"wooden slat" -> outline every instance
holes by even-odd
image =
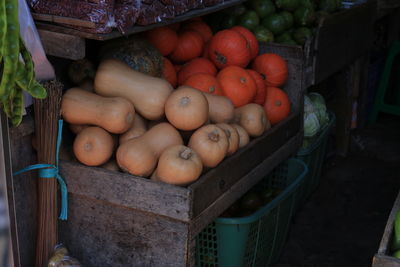
[[[383,255],[375,255],[373,259],[372,267],[400,267],[400,259]]]
[[[246,0],[230,0],[220,4],[213,6],[189,11],[172,19],[167,19],[159,23],[144,26],[140,26],[136,25],[127,30],[125,35],[129,35],[149,30],[158,27],[175,23],[184,21],[194,17],[202,16],[239,4]],[[102,34],[88,33],[58,25],[37,22],[38,29],[43,29],[51,31],[74,35],[84,38],[98,40],[108,40],[124,36],[116,30],[110,33]]]
[[[66,34],[62,33],[53,32],[45,30],[38,30],[46,54],[57,57],[75,60],[81,59],[85,57],[85,39],[80,37]]]
[[[96,25],[94,22],[73,18],[60,16],[52,15],[45,14],[31,13],[33,18],[36,20],[50,22],[65,24],[82,27],[88,28],[92,28],[92,29],[96,27]]]
[[[299,112],[288,117],[281,125],[277,125],[269,130],[262,136],[254,140],[242,150],[235,153],[229,158],[225,160],[217,167],[210,170],[200,179],[189,187],[193,192],[193,216],[197,216],[212,203],[222,194],[231,188],[239,179],[242,180],[244,175],[250,170],[261,162],[267,157],[271,156],[293,136],[299,132],[302,118]]]
[[[227,191],[223,194],[213,203],[191,222],[190,235],[192,239],[205,228],[210,223],[232,204],[242,195],[263,178],[279,164],[295,153],[300,146],[303,138],[302,133],[299,133],[290,139],[286,144],[281,147],[269,157],[264,160],[261,164],[254,168]]]
[[[187,221],[191,218],[191,213],[189,205],[190,201],[190,191],[186,188],[170,185],[123,173],[111,171],[102,168],[90,167],[77,163],[63,161],[60,163],[61,169],[61,173],[68,185],[68,190],[72,195],[83,196],[101,201],[105,203],[111,203],[121,208],[127,208],[143,210],[148,212],[170,217],[183,221]]]
[[[71,195],[69,199],[69,209],[68,220],[59,222],[60,231],[59,232],[60,238],[74,257],[78,258],[83,267],[155,267],[159,266],[168,267],[187,267],[186,263],[188,232],[188,227],[186,223],[162,217],[136,210],[129,209],[98,201],[83,196]]]

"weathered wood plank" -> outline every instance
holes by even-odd
[[[7,182],[8,193],[9,197],[8,201],[9,209],[12,214],[11,219],[12,227],[11,232],[13,241],[14,261],[15,266],[31,266],[35,256],[36,233],[37,193],[37,172],[27,172],[10,178]],[[11,162],[6,163],[12,166],[12,172],[16,171],[36,163],[36,155],[31,145],[31,138],[34,130],[32,117],[28,115],[23,117],[23,121],[19,127],[9,129],[9,144],[4,144],[4,147],[10,146],[11,155]],[[2,127],[6,125],[7,121],[2,119]]]
[[[74,195],[85,196],[97,200],[101,200],[116,205],[120,208],[125,207],[142,210],[160,215],[162,215],[184,221],[188,221],[191,217],[190,202],[190,190],[185,188],[154,181],[124,173],[111,171],[102,168],[92,167],[88,167],[78,163],[62,161],[60,163],[61,174],[68,184],[68,191]]]
[[[95,28],[97,24],[93,23],[95,22],[84,20],[68,17],[58,16],[54,15],[44,14],[32,13],[32,17],[36,20],[50,22],[65,24],[76,26],[78,26],[88,28]]]
[[[190,238],[194,238],[199,233],[210,223],[253,186],[263,178],[279,164],[295,153],[302,143],[303,133],[299,133],[290,139],[286,144],[281,147],[269,157],[264,160],[261,164],[254,168],[235,184],[231,187],[206,209],[193,220],[191,221],[190,234]]]
[[[380,255],[376,254],[373,259],[372,266],[373,267],[400,267],[400,259],[395,258],[384,255]]]
[[[83,266],[90,267],[106,266],[121,267],[133,266],[142,267],[153,267],[157,266],[174,267],[183,267],[187,266],[186,262],[188,233],[188,227],[185,223],[146,213],[136,210],[128,209],[103,201],[97,201],[80,195],[70,194],[69,199],[69,216],[68,220],[59,224],[60,229],[59,233],[60,239],[68,248],[72,254],[79,259]]]
[[[193,192],[193,216],[197,216],[212,203],[222,194],[231,188],[238,180],[242,180],[244,175],[250,170],[261,162],[266,158],[274,154],[274,152],[287,142],[289,138],[297,134],[300,130],[300,124],[302,120],[302,116],[297,112],[289,117],[279,125],[274,126],[262,136],[254,140],[242,150],[237,152],[227,159],[220,163],[218,167],[210,170],[200,179],[189,187]]]
[[[45,30],[38,30],[45,52],[49,55],[58,57],[63,58],[75,60],[81,59],[85,57],[85,40],[80,37],[62,33],[53,32]]]

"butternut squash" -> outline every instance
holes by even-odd
[[[255,103],[251,103],[235,109],[235,122],[244,128],[249,135],[249,136],[254,137],[261,136],[265,131],[271,127],[270,123],[265,114],[263,107]]]
[[[209,117],[211,122],[214,123],[227,123],[231,122],[234,118],[234,106],[230,99],[224,96],[212,95],[213,94],[203,93],[207,99],[209,106]]]
[[[177,146],[172,146],[164,150],[160,156],[156,170],[151,177],[151,179],[171,184],[182,186],[188,185],[198,179],[201,174],[203,168],[201,160],[197,153],[188,147],[181,145],[175,145]]]
[[[183,143],[182,139],[178,131],[173,126],[168,123],[161,123],[156,125],[141,136],[130,140],[120,145],[116,153],[116,160],[121,169],[134,175],[147,177],[147,176],[151,175],[157,164],[158,159],[162,152],[167,148],[174,145],[182,145]]]
[[[120,171],[120,169],[118,165],[115,160],[116,159],[112,159],[110,160],[104,164],[100,166],[100,167],[113,171]]]
[[[245,146],[249,143],[250,139],[249,135],[248,134],[245,129],[241,126],[237,124],[231,124],[231,126],[235,128],[237,130],[239,137],[239,148],[241,148]]]
[[[239,135],[237,131],[237,130],[230,125],[225,123],[218,123],[220,124],[215,124],[224,131],[228,139],[229,144],[227,152],[227,155],[231,155],[236,152],[239,146]]]
[[[101,62],[95,77],[95,92],[104,96],[116,96],[123,97],[131,101],[138,113],[147,119],[152,120],[160,119],[164,114],[164,109],[165,103],[169,95],[172,93],[173,89],[169,82],[161,78],[152,77],[148,75],[139,72],[132,69],[126,64],[120,61],[113,59],[108,59]]]
[[[131,102],[124,98],[120,97],[103,97],[93,93],[77,88],[71,88],[63,95],[61,109],[62,116],[66,122],[73,124],[87,124],[99,126],[112,133],[121,134],[128,130],[134,118],[135,110]]]
[[[208,119],[208,103],[206,98],[201,91],[195,89],[187,86],[180,86],[169,96],[165,105],[165,114],[169,122],[173,125],[178,129],[187,131],[196,129],[202,126]]]
[[[119,143],[121,144],[129,140],[140,136],[144,134],[147,130],[147,122],[140,115],[136,113],[131,127],[125,133],[120,135],[119,138]]]
[[[74,134],[78,134],[79,133],[84,129],[88,127],[90,127],[90,125],[85,124],[81,125],[83,124],[69,124],[69,128]]]
[[[228,139],[224,131],[220,128],[213,124],[209,124],[200,128],[196,130],[190,138],[189,142],[188,147],[192,148],[200,157],[204,167],[215,167],[223,160],[227,153],[229,145]]]
[[[81,131],[76,137],[73,144],[73,150],[76,158],[80,162],[88,166],[98,166],[103,164],[109,160],[113,152],[114,148],[114,144],[112,136],[108,132],[101,128],[96,126],[88,127]]]

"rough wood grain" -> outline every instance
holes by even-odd
[[[39,30],[39,35],[41,39],[46,54],[57,57],[75,60],[81,59],[85,57],[85,40],[80,37],[62,33],[53,32],[45,30]]]
[[[254,168],[222,195],[213,203],[193,220],[191,221],[190,236],[192,239],[205,228],[210,223],[232,204],[241,196],[259,181],[263,178],[279,164],[295,153],[300,146],[303,138],[302,133],[298,133],[269,157],[262,161],[258,166]]]
[[[88,267],[108,266],[119,267],[135,266],[140,267],[153,267],[157,266],[174,267],[186,267],[186,262],[188,231],[187,224],[162,217],[154,216],[150,214],[113,205],[111,203],[73,194],[70,194],[69,201],[70,206],[68,221],[60,223],[60,240],[66,245],[73,255],[79,259],[83,266]]]
[[[90,167],[77,163],[62,161],[60,164],[61,174],[67,182],[69,192],[75,195],[84,196],[97,200],[101,200],[115,205],[121,208],[126,207],[133,209],[137,209],[177,219],[183,221],[189,221],[191,215],[190,204],[190,191],[185,188],[154,181],[140,177],[136,177],[125,173],[110,171],[102,168]]]
[[[14,257],[16,257],[16,266],[32,266],[35,256],[35,251],[37,224],[36,220],[37,206],[37,172],[27,172],[13,177],[9,189],[12,190],[12,201],[16,222],[16,232],[13,237],[14,245],[19,246],[15,250]],[[12,171],[14,172],[33,164],[37,163],[36,159],[36,155],[31,145],[31,140],[33,129],[33,119],[29,116],[25,116],[21,125],[17,128],[10,129],[10,137],[11,157]]]
[[[95,28],[96,24],[94,22],[73,18],[60,16],[45,14],[32,13],[32,17],[36,20],[41,21],[52,22],[66,24],[70,25],[83,27],[88,28]]]
[[[239,180],[244,180],[243,176],[260,163],[267,157],[275,155],[274,152],[278,150],[282,146],[293,136],[297,134],[300,130],[300,125],[302,118],[298,112],[289,117],[280,125],[273,127],[262,136],[254,140],[242,150],[237,152],[204,175],[203,177],[189,187],[193,192],[193,216],[197,216],[212,203],[222,194],[228,190]]]

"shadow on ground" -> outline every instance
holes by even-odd
[[[389,118],[367,129],[354,131],[352,137],[352,150],[346,158],[334,157],[325,161],[320,186],[310,197],[303,207],[299,210],[293,222],[286,245],[278,262],[274,267],[344,267],[348,266],[355,267],[371,266],[373,256],[377,251],[384,229],[389,214],[400,187],[400,119]]]

